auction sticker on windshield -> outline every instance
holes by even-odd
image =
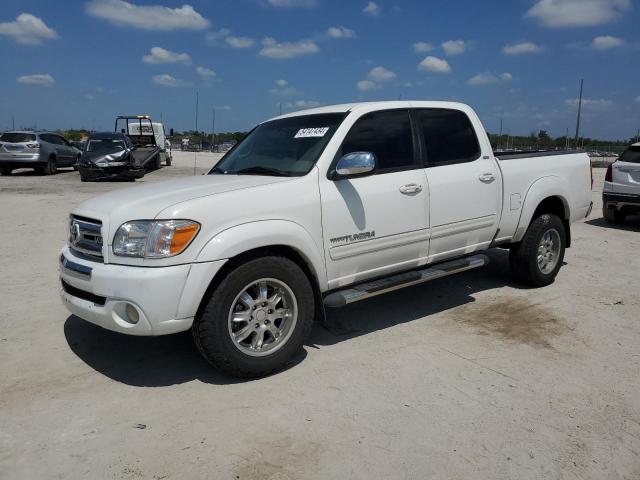
[[[330,127],[319,127],[317,128],[304,128],[299,130],[296,134],[294,138],[322,137],[326,134]]]

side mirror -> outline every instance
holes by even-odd
[[[335,173],[333,176],[334,179],[339,179],[363,176],[371,173],[375,170],[376,164],[376,158],[374,154],[370,152],[353,152],[347,154],[340,158],[336,165]]]

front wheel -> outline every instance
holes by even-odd
[[[564,224],[559,217],[549,214],[543,214],[532,221],[524,237],[520,243],[510,246],[510,263],[512,272],[518,281],[528,286],[537,287],[545,286],[553,283],[558,272],[562,265],[565,251],[566,235]]]
[[[3,176],[10,176],[12,172],[13,169],[9,167],[0,167],[0,174]]]
[[[195,342],[200,352],[209,363],[230,375],[242,378],[250,378],[268,375],[281,368],[301,349],[312,328],[314,316],[314,295],[308,278],[296,263],[284,257],[268,256],[249,261],[229,272],[213,292],[194,322],[192,330]]]

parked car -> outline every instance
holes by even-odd
[[[640,214],[640,143],[635,143],[622,153],[618,159],[607,167],[603,191],[603,216],[608,223],[622,223],[628,214]]]
[[[133,180],[144,177],[145,168],[137,163],[134,154],[135,148],[127,135],[115,132],[97,132],[90,135],[78,164],[81,181],[100,180]]]
[[[65,138],[58,134],[49,132],[17,131],[4,132],[0,137],[0,174],[5,175],[10,175],[14,169],[27,168],[32,168],[39,174],[54,175],[60,167],[71,167],[76,163],[80,156],[79,150],[72,146]]]
[[[237,145],[208,174],[120,190],[86,201],[72,211],[69,242],[60,253],[61,298],[71,313],[105,328],[132,335],[162,335],[191,329],[199,351],[211,364],[236,377],[263,376],[283,367],[302,347],[316,319],[323,319],[324,307],[338,307],[401,288],[485,265],[490,260],[480,252],[498,246],[509,249],[512,272],[522,284],[537,287],[551,284],[562,267],[565,250],[571,243],[570,224],[588,215],[592,207],[590,162],[586,153],[509,153],[496,157],[480,120],[471,108],[460,103],[399,101],[338,105],[291,113],[262,123]]]

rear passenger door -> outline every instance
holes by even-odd
[[[413,115],[420,134],[424,162],[430,190],[430,217],[431,231],[429,259],[435,261],[457,256],[488,246],[496,232],[501,206],[501,176],[486,137],[479,139],[475,132],[483,126],[474,115],[473,122],[468,114],[461,110],[439,108],[415,109]]]
[[[375,111],[359,117],[350,129],[335,156],[333,166],[341,156],[353,152],[372,152],[376,158],[376,169],[373,175],[357,178],[331,180],[325,176],[320,182],[322,205],[322,218],[326,264],[330,288],[335,288],[359,280],[417,266],[421,260],[425,263],[428,252],[428,188],[424,169],[421,163],[413,133],[409,110],[397,110]]]
[[[57,142],[64,158],[65,165],[69,166],[74,164],[76,160],[77,151],[63,136],[56,135]]]

